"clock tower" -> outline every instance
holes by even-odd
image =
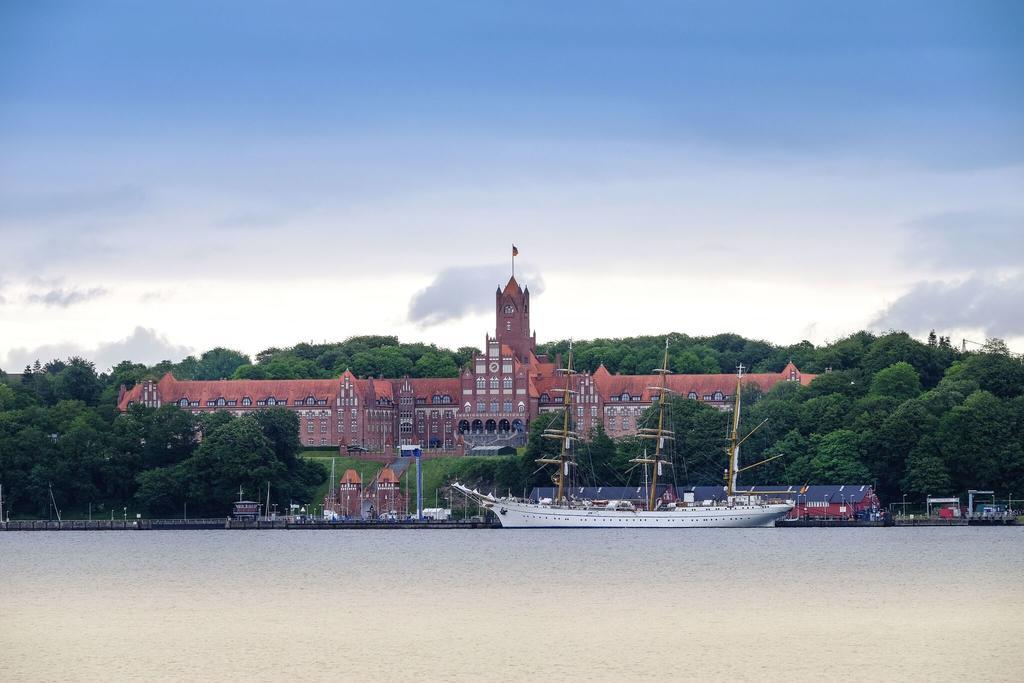
[[[535,334],[531,334],[529,319],[530,296],[528,286],[524,291],[512,275],[503,291],[500,287],[496,291],[496,329],[495,340],[512,348],[515,356],[521,363],[529,363],[530,354],[535,352],[536,346]]]

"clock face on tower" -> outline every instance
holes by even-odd
[[[512,315],[515,311],[514,305],[508,304],[503,309],[505,314],[508,315]]]
[[[498,362],[493,361],[489,364],[489,368],[491,372],[497,372],[499,367],[499,366]]]

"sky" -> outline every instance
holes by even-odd
[[[44,2],[10,0],[0,4],[0,367],[15,372],[33,359],[84,353],[104,369],[124,358],[151,363],[223,345],[253,354],[268,347],[378,333],[447,346],[480,345],[493,326],[493,290],[509,278],[511,244],[518,245],[517,278],[531,289],[537,340],[683,332],[695,335],[729,331],[782,344],[831,341],[861,329],[983,340],[997,335],[1024,352],[1024,4],[1015,1],[927,2],[404,2]]]

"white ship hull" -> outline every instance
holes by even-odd
[[[702,505],[682,506],[667,510],[650,511],[632,510],[617,510],[594,506],[564,507],[500,499],[455,485],[460,490],[474,498],[481,507],[493,511],[501,526],[507,528],[658,528],[773,527],[777,520],[787,515],[793,509],[793,505],[780,503],[764,504]]]

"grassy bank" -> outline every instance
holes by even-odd
[[[518,456],[488,457],[466,456],[423,460],[423,507],[435,507],[435,501],[440,508],[449,506],[445,499],[447,484],[453,480],[472,482],[487,478],[486,474],[495,468],[515,462]],[[334,461],[335,480],[340,479],[346,469],[355,469],[360,475],[364,484],[369,483],[384,465],[380,463],[347,456],[335,455],[322,451],[308,451],[301,453],[302,457],[322,463],[328,474],[315,491],[313,503],[320,504],[329,489],[332,457]],[[408,492],[412,506],[415,500],[415,463],[411,462],[401,478],[402,490]],[[455,507],[462,509],[457,500]]]

